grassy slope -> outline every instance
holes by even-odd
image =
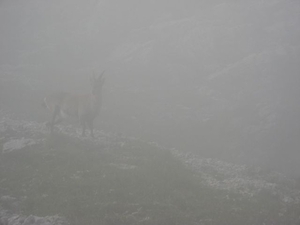
[[[32,214],[41,216],[57,214],[64,216],[73,224],[196,224],[257,224],[277,222],[287,225],[286,221],[295,218],[299,208],[283,209],[280,201],[268,193],[264,193],[250,200],[228,192],[212,189],[201,184],[201,177],[186,167],[168,151],[136,140],[123,139],[109,145],[97,145],[90,142],[69,137],[60,133],[52,137],[48,137],[40,144],[28,146],[21,150],[2,154],[0,163],[0,195],[16,196],[22,199],[22,209],[24,214]]]

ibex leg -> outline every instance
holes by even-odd
[[[93,121],[89,121],[88,125],[89,125],[90,130],[90,134],[92,138],[94,138],[93,129]]]
[[[51,133],[53,133],[54,125],[58,122],[56,121],[56,117],[58,114],[60,109],[58,105],[56,105],[54,111],[53,112],[51,124]],[[59,122],[59,119],[58,120]]]
[[[81,121],[82,129],[82,136],[86,136],[85,135],[86,124],[85,121]]]

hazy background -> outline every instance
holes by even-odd
[[[98,120],[98,128],[108,132],[120,133],[158,142],[165,146],[196,152],[205,157],[214,157],[232,162],[253,164],[280,171],[300,178],[300,104],[300,2],[296,0],[209,1],[205,0],[174,1],[158,0],[147,1],[131,0],[124,1],[110,0],[50,0],[0,0],[0,108],[14,113],[18,118],[45,121],[49,116],[40,105],[44,95],[56,90],[66,90],[81,93],[88,91],[88,79],[94,72],[99,73],[106,69],[106,80],[102,113]]]

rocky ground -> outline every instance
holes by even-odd
[[[96,139],[80,136],[80,130],[71,126],[57,126],[56,132],[66,140],[58,139],[58,142],[70,143],[75,141],[76,145],[92,146],[97,149],[101,148],[101,158],[106,158],[105,162],[109,167],[130,173],[135,174],[135,170],[142,167],[140,163],[145,160],[150,161],[160,157],[161,152],[170,152],[186,168],[192,171],[191,179],[195,179],[199,189],[212,190],[218,201],[206,199],[207,203],[211,202],[212,208],[216,208],[216,212],[211,212],[211,218],[219,209],[215,205],[222,198],[222,204],[227,203],[231,213],[245,213],[254,214],[259,213],[259,219],[251,221],[249,218],[245,217],[246,224],[259,224],[263,221],[267,224],[298,224],[300,220],[300,187],[296,180],[290,179],[281,174],[274,171],[265,171],[260,168],[241,165],[237,165],[214,159],[200,157],[191,153],[185,153],[176,149],[167,149],[160,146],[156,143],[144,143],[140,140],[115,134],[110,134],[100,131],[95,132]],[[36,183],[38,179],[45,180],[38,174],[40,170],[44,171],[43,162],[48,157],[46,151],[39,154],[38,150],[46,147],[50,152],[57,147],[55,143],[49,143],[49,132],[43,123],[31,121],[23,121],[14,119],[2,113],[0,123],[1,177],[0,181],[3,185],[0,189],[0,220],[2,224],[9,225],[19,224],[26,225],[32,224],[49,225],[68,224],[71,215],[65,215],[52,209],[43,211],[26,209],[31,194],[29,189],[34,187],[32,183]],[[10,185],[19,184],[23,182],[12,181],[10,176],[14,175],[12,171],[27,170],[25,153],[34,156],[41,154],[42,158],[38,158],[38,163],[42,165],[34,167],[36,171],[30,170],[23,175],[31,177],[30,184],[25,181],[23,186],[30,185],[22,191],[15,187],[9,189]],[[79,180],[84,178],[86,172],[76,167],[77,172],[68,174],[70,180]],[[179,204],[189,205],[190,198],[176,189],[174,196],[182,197]],[[144,215],[134,220],[136,224],[152,224],[142,222],[142,220],[152,221],[151,216]],[[152,174],[152,170],[144,171],[144,175],[149,177],[145,178],[147,182],[155,179],[156,174]],[[102,172],[108,168],[104,167],[99,171],[106,180],[108,176],[116,176],[114,172]],[[209,217],[207,221],[198,219],[199,224],[220,224]],[[45,216],[25,214],[33,212],[44,214],[50,212],[55,212],[60,215]],[[156,149],[149,153],[143,153],[139,151],[144,147]],[[53,157],[53,161],[60,161],[61,156],[58,150]],[[117,220],[111,218],[102,224],[118,224]],[[49,194],[44,191],[37,194],[46,200]],[[239,224],[241,220],[234,217],[230,224]],[[22,165],[12,165],[17,161],[24,157]],[[130,224],[129,219],[122,214],[122,221]],[[190,206],[189,213],[192,214],[195,206]],[[227,213],[220,217],[217,221],[223,220]],[[132,212],[138,214],[142,208]],[[180,179],[180,173],[185,170],[182,168],[177,178]],[[41,208],[47,206],[47,202],[42,204]],[[255,209],[250,207],[257,207],[256,203],[261,208]],[[30,149],[36,149],[34,155]],[[114,205],[120,199],[114,199]],[[35,201],[35,208],[40,206]],[[108,192],[113,191],[113,188],[109,188]],[[87,157],[91,153],[86,151]],[[134,200],[135,204],[141,200]],[[173,176],[171,171],[168,177]],[[18,178],[27,180],[22,176]],[[71,219],[73,224],[77,223]],[[9,194],[16,194],[16,197]],[[192,223],[188,220],[187,224]]]

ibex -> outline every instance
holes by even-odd
[[[50,127],[51,133],[53,133],[54,125],[60,122],[63,118],[70,117],[75,117],[80,123],[82,127],[82,136],[85,136],[86,125],[89,127],[91,136],[94,137],[93,130],[93,124],[95,119],[99,114],[101,106],[102,98],[102,89],[105,79],[103,76],[104,72],[102,74],[98,77],[93,76],[90,80],[91,84],[91,93],[83,95],[79,95],[63,92],[58,92],[48,96],[44,98],[44,104],[48,110],[49,109],[52,114],[52,119],[48,124]]]

